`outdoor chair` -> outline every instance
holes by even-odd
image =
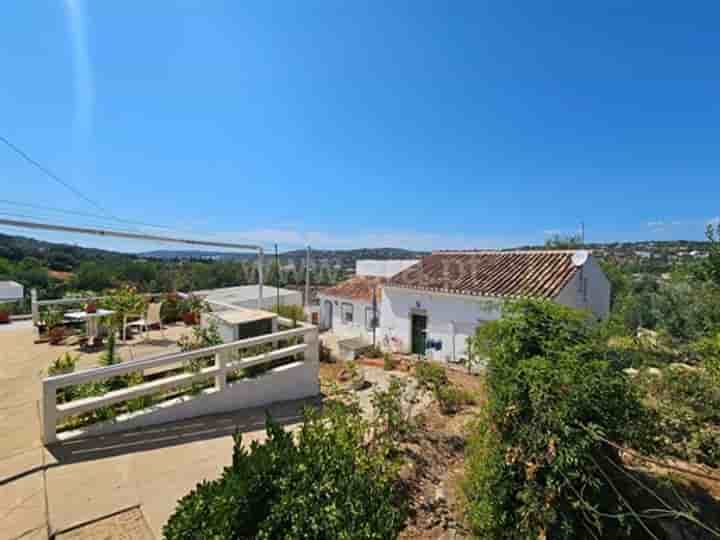
[[[153,326],[157,325],[164,339],[165,339],[165,335],[160,313],[163,303],[159,302],[160,303],[149,303],[145,316],[138,320],[126,324],[124,328],[132,327],[136,327],[140,329],[144,332],[144,341],[149,340],[149,333]]]

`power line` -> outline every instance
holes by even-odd
[[[107,237],[114,237],[138,240],[148,240],[192,245],[196,246],[219,247],[234,249],[249,250],[253,250],[259,253],[263,252],[262,246],[251,244],[244,244],[184,238],[171,237],[124,231],[105,229],[88,228],[71,225],[44,223],[33,221],[20,221],[16,220],[0,219],[0,225],[22,228],[75,233],[93,235]],[[3,215],[13,215],[0,212]]]
[[[2,135],[0,135],[0,140],[7,146],[26,161],[63,186],[72,192],[78,197],[88,203],[94,206],[98,209],[104,212],[108,212],[108,210],[98,203],[85,195],[78,189],[68,182],[59,177],[59,176],[43,165],[34,159],[21,149]]]
[[[0,204],[5,204],[47,211],[92,218],[99,219],[105,221],[115,221],[121,223],[148,227],[172,231],[172,228],[164,226],[158,225],[112,217],[105,216],[73,210],[69,210],[15,201],[4,199],[0,199]]]

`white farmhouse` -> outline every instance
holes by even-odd
[[[335,335],[341,338],[355,337],[365,340],[371,340],[374,316],[376,332],[381,325],[380,316],[380,303],[382,295],[382,286],[388,279],[400,272],[416,264],[418,260],[357,260],[356,265],[356,275],[351,278],[318,293],[320,304],[320,326],[324,329],[332,329]]]
[[[381,346],[397,351],[427,355],[435,359],[450,362],[461,362],[466,354],[466,339],[473,334],[477,326],[500,317],[504,300],[525,298],[550,299],[561,304],[590,311],[598,318],[604,318],[609,314],[610,284],[596,260],[586,251],[472,251],[468,252],[437,252],[423,258],[416,264],[388,279],[383,286],[380,312]]]

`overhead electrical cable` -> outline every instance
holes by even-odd
[[[106,208],[84,194],[77,188],[67,181],[63,179],[33,158],[23,150],[0,134],[0,140],[9,148],[26,161],[38,169],[46,175],[69,190],[81,199],[104,212],[109,212]]]

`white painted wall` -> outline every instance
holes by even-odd
[[[16,301],[22,299],[24,290],[22,285],[18,283],[11,281],[0,281],[0,301]]]
[[[608,280],[597,261],[591,254],[580,270],[565,288],[556,296],[555,301],[563,305],[579,309],[590,310],[598,319],[604,319],[609,315],[610,307],[610,298],[611,288]],[[586,286],[586,293],[582,290]]]
[[[498,319],[501,315],[502,300],[414,290],[384,286],[382,294],[379,341],[384,348],[407,352],[411,352],[411,315],[413,311],[427,316],[427,339],[442,340],[441,351],[428,351],[428,356],[441,361],[457,361],[466,356],[466,339],[473,334],[478,325],[484,322]],[[591,255],[577,274],[555,299],[558,303],[571,307],[588,310],[601,319],[608,316],[610,305],[610,284],[596,260]],[[581,287],[581,280],[587,288],[586,295]],[[394,345],[393,336],[400,342]]]
[[[370,344],[372,340],[372,330],[368,330],[366,326],[366,309],[372,309],[372,302],[365,302],[360,300],[322,295],[318,295],[320,303],[320,321],[321,327],[325,328],[324,324],[327,319],[328,314],[326,300],[332,304],[332,330],[339,338],[354,337],[360,337],[367,340]],[[352,305],[353,313],[353,322],[350,324],[344,322],[342,318],[342,308],[343,304]],[[380,326],[382,326],[381,307],[381,303],[378,301],[377,311],[377,315],[380,319]],[[381,328],[377,328],[377,336],[380,336]]]
[[[419,260],[356,260],[356,276],[373,276],[389,278],[417,263]]]
[[[413,311],[427,315],[427,338],[442,341],[442,348],[438,351],[428,351],[428,356],[441,361],[457,361],[466,356],[466,339],[473,334],[477,326],[484,322],[498,319],[501,315],[501,301],[495,299],[410,290],[385,286],[382,293],[381,312],[380,343],[386,348],[407,352],[411,352],[411,315]],[[400,341],[397,346],[393,346],[393,337]]]
[[[119,416],[112,421],[92,425],[78,432],[67,432],[57,435],[61,441],[80,435],[101,435],[187,419],[306,398],[310,398],[320,394],[319,377],[319,362],[310,360],[285,365],[272,369],[257,378],[240,380],[229,383],[223,391],[208,389],[196,396],[188,395],[136,412]]]

